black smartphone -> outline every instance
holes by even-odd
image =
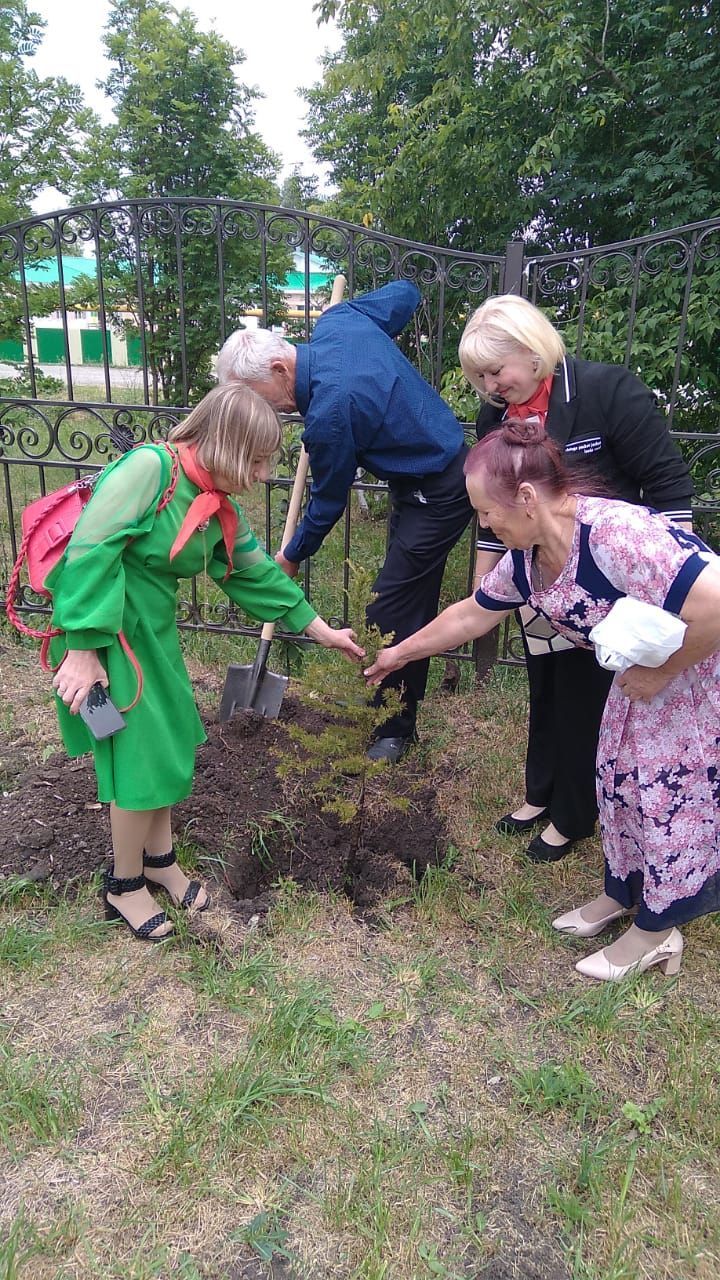
[[[110,699],[105,688],[98,682],[93,685],[88,694],[79,707],[79,714],[96,740],[102,740],[118,732],[126,727],[126,723],[122,716]]]

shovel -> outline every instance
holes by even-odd
[[[254,662],[250,665],[231,664],[228,669],[220,705],[219,718],[221,722],[229,721],[237,711],[251,710],[267,718],[274,718],[278,716],[289,677],[267,671],[267,661],[275,627],[275,622],[264,623]],[[295,533],[309,466],[309,456],[303,445],[291,493],[281,545],[283,549]],[[338,275],[333,282],[330,306],[342,302],[346,281],[344,275]]]

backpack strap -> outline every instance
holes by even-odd
[[[160,513],[170,502],[174,494],[178,479],[180,464],[178,451],[170,446],[166,441],[162,441],[163,446],[171,460],[171,475],[168,485],[159,502],[156,511],[156,515]]]
[[[126,706],[118,709],[122,713],[132,710],[138,703],[142,695],[144,682],[142,668],[122,630],[118,635],[119,641],[127,657],[134,669],[137,682],[136,694],[132,701]]]

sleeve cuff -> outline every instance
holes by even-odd
[[[700,574],[708,565],[708,561],[701,554],[697,553],[685,561],[670,588],[662,607],[668,612],[679,615],[691,588]]]
[[[109,647],[117,637],[114,633],[109,633],[91,629],[71,631],[64,632],[67,649],[80,650],[95,650]]]
[[[477,604],[483,608],[494,611],[511,611],[519,607],[522,601],[501,601],[488,595],[479,587],[475,593],[474,597]]]
[[[298,634],[305,630],[314,620],[319,615],[304,598],[286,612],[280,620],[285,627],[294,633]]]
[[[309,555],[314,554],[315,549],[308,552],[304,546],[300,549],[302,545],[299,540],[299,536],[296,534],[286,547],[282,548],[283,555],[291,562],[295,564],[300,564]]]

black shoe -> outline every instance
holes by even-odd
[[[170,896],[175,906],[185,910],[193,909],[198,913],[206,910],[210,903],[210,899],[206,891],[206,901],[199,906],[195,906],[198,894],[205,889],[198,880],[190,880],[182,900],[177,901],[162,882],[149,877],[147,882],[155,888],[161,889]],[[144,850],[143,855],[143,866],[153,870],[167,869],[178,861],[174,849],[163,855],[149,855]]]
[[[540,833],[530,841],[525,852],[527,857],[534,863],[553,862],[560,860],[568,853],[575,843],[574,839],[567,839],[560,845],[553,845],[546,842]]]
[[[502,835],[511,835],[520,834],[529,831],[538,823],[544,820],[548,817],[548,810],[545,808],[532,818],[526,819],[517,819],[510,813],[503,816],[495,825],[495,829]]]
[[[120,919],[137,939],[151,943],[163,943],[173,936],[173,929],[158,935],[155,931],[169,921],[164,912],[157,913],[144,922],[136,929],[116,906],[108,901],[108,894],[119,896],[136,891],[146,886],[145,875],[128,878],[114,877],[114,868],[105,873],[103,891],[103,898],[106,920]]]
[[[415,737],[393,736],[391,737],[381,737],[374,740],[367,749],[366,756],[370,761],[386,761],[390,763],[397,763],[415,741]]]

